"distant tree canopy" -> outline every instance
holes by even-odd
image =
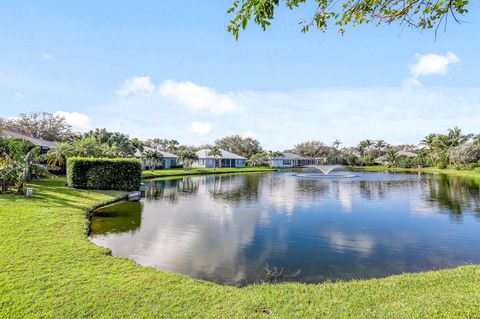
[[[262,148],[259,141],[253,138],[249,137],[244,138],[238,135],[227,136],[222,138],[215,141],[215,145],[222,149],[242,156],[246,158],[250,158],[254,154],[262,152]]]
[[[7,120],[4,119],[0,120],[0,128],[13,131],[37,138],[53,141],[63,141],[71,138],[73,135],[72,129],[64,117],[45,112],[37,112],[33,113],[21,113],[18,117]]]
[[[312,158],[324,157],[325,156],[330,152],[332,151],[333,147],[328,146],[323,143],[324,142],[318,141],[308,141],[295,145],[293,152],[295,153],[302,156]]]
[[[332,24],[337,27],[339,33],[344,33],[347,26],[354,26],[362,24],[374,23],[378,25],[385,24],[398,23],[421,29],[427,29],[440,26],[442,22],[446,24],[449,17],[460,23],[459,17],[468,12],[467,7],[470,1],[462,0],[313,0],[316,7],[310,18],[306,20],[300,21],[301,31],[308,32],[311,26],[324,31]],[[240,30],[246,28],[248,23],[252,20],[264,30],[269,26],[274,17],[276,7],[283,5],[292,10],[309,1],[306,0],[234,0],[232,7],[227,12],[234,15],[227,29],[238,39]]]

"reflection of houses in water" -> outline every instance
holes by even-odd
[[[176,179],[172,179],[153,181],[147,183],[147,187],[145,192],[145,196],[147,200],[163,200],[169,202],[175,202],[179,196],[190,196],[194,195],[198,192],[199,186],[199,180],[191,177],[186,177],[184,178]]]
[[[316,200],[320,197],[324,197],[329,192],[329,185],[322,180],[316,179],[306,179],[298,178],[295,176],[286,176],[283,174],[270,174],[261,181],[265,184],[262,188],[269,190],[263,197],[266,202],[267,206],[273,207],[276,212],[284,212],[288,215],[292,214],[295,208],[307,208]]]
[[[242,203],[256,201],[259,196],[259,187],[261,174],[242,174],[238,175],[218,175],[208,176],[205,180],[207,191],[213,198],[222,200],[228,202],[241,204]]]

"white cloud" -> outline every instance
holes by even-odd
[[[56,111],[54,115],[59,116],[61,116],[65,118],[68,124],[72,126],[74,130],[82,131],[86,131],[90,129],[91,121],[88,116],[84,114],[76,112],[75,112]]]
[[[192,122],[190,126],[190,132],[196,134],[202,135],[206,135],[209,133],[210,133],[212,126],[210,123],[206,122],[202,122],[194,121],[196,122]]]
[[[171,80],[166,80],[160,87],[159,91],[161,96],[173,99],[175,101],[180,104],[190,108],[196,111],[206,111],[218,114],[237,111],[238,107],[228,95],[219,93],[208,87],[198,85],[192,82],[187,81],[183,82],[178,82]]]
[[[452,52],[448,52],[445,56],[436,54],[430,54],[418,55],[418,62],[411,66],[410,70],[411,74],[415,77],[433,75],[443,75],[447,74],[449,65],[459,63],[460,59]]]
[[[53,59],[53,55],[49,53],[45,52],[42,52],[41,55],[42,59],[45,60],[49,60]]]
[[[16,92],[15,94],[16,98],[21,99],[25,97],[25,95],[24,94],[20,92]]]
[[[417,54],[417,63],[411,66],[410,69],[411,77],[404,80],[403,85],[404,88],[409,89],[418,88],[422,86],[418,78],[433,75],[445,75],[448,73],[448,69],[450,65],[459,63],[460,59],[452,52],[447,52],[446,56],[435,54],[422,54],[424,55]]]
[[[124,97],[132,95],[144,94],[145,95],[151,95],[155,89],[155,85],[151,81],[149,76],[138,76],[125,80],[121,88],[117,92],[117,94]]]

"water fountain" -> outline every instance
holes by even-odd
[[[343,166],[339,165],[309,165],[306,167],[317,169],[315,170],[319,170],[325,175],[327,175],[334,170]]]

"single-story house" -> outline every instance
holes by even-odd
[[[411,151],[403,150],[401,151],[396,152],[396,157],[400,157],[404,156],[412,158],[414,158],[418,156],[419,155]],[[379,157],[374,160],[375,163],[383,165],[389,164],[389,162],[386,155],[384,155]]]
[[[276,167],[280,168],[285,167],[301,167],[311,165],[318,165],[323,162],[323,159],[307,158],[294,153],[286,152],[278,157],[272,158],[270,163],[271,167]]]
[[[33,144],[34,146],[39,147],[40,151],[41,154],[45,154],[52,148],[56,146],[56,142],[40,139],[42,138],[35,138],[21,133],[15,132],[9,130],[3,129],[4,130],[0,130],[0,137],[7,138],[18,138],[23,139]]]
[[[161,154],[162,154],[163,158],[163,161],[161,161],[155,166],[159,167],[163,167],[161,168],[168,169],[177,166],[177,156],[174,154],[164,151],[158,150],[148,147],[144,146],[146,147],[143,147],[143,151],[137,149],[134,155],[134,156],[138,158],[142,158],[145,151],[156,151]],[[145,164],[147,164],[145,159],[142,159],[144,169],[148,166]]]
[[[198,161],[195,161],[192,166],[197,167],[213,168],[216,167],[246,167],[246,158],[241,156],[224,150],[220,150],[221,155],[215,159],[212,155],[207,154],[211,151],[208,149],[203,149],[196,152],[196,154],[199,158]]]

